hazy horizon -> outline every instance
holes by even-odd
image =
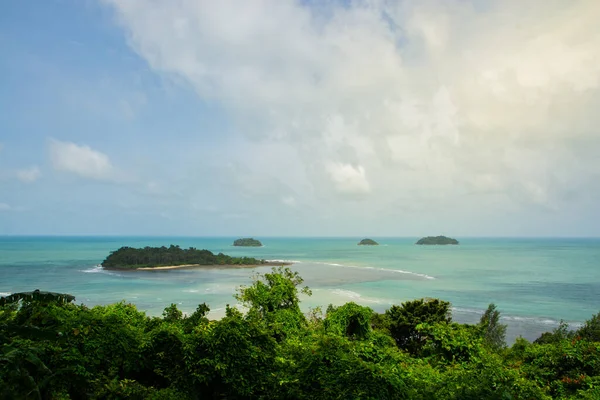
[[[496,0],[411,1],[403,0],[193,1],[163,2],[103,0],[36,0],[0,4],[0,235],[52,236],[309,237],[417,237],[442,234],[460,239],[469,237],[600,238],[600,104],[600,4],[595,0],[532,0],[527,2]]]

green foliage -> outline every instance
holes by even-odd
[[[379,244],[375,241],[371,239],[365,238],[366,239],[362,239],[358,244],[359,245],[377,245]]]
[[[520,361],[520,367],[529,379],[537,382],[544,387],[548,387],[550,394],[554,397],[565,397],[574,395],[576,392],[593,388],[598,383],[597,381],[600,376],[600,343],[591,342],[577,338],[564,339],[559,342],[544,344],[537,344],[527,347]]]
[[[165,308],[162,315],[163,315],[163,319],[168,322],[172,322],[179,321],[183,318],[183,312],[178,309],[176,304],[172,303],[171,305]]]
[[[172,245],[169,247],[150,247],[140,248],[122,247],[112,253],[100,264],[105,268],[132,269],[147,267],[169,266],[186,265],[257,265],[264,264],[266,260],[260,260],[249,257],[231,257],[222,253],[216,255],[208,250],[199,250],[192,247],[188,249],[182,249],[178,246]]]
[[[17,303],[20,301],[30,303],[34,302],[42,304],[51,304],[49,303],[66,304],[76,300],[73,295],[35,290],[31,292],[14,293],[5,297],[0,297],[0,306],[13,303]]]
[[[424,323],[432,325],[438,323],[451,323],[450,308],[450,303],[436,299],[421,299],[411,301],[405,302],[400,306],[395,305],[386,311],[386,315],[389,321],[388,329],[392,337],[400,348],[406,350],[412,354],[418,354],[428,336],[418,330],[417,326]]]
[[[483,340],[479,338],[477,332],[469,326],[455,323],[440,322],[432,324],[425,323],[417,325],[416,330],[424,340],[419,352],[419,357],[428,358],[434,362],[443,364],[454,363],[467,363],[479,357],[482,351]]]
[[[543,333],[540,337],[535,340],[534,343],[539,344],[556,344],[561,342],[564,340],[570,339],[574,337],[575,333],[569,329],[569,327],[567,323],[561,320],[559,326],[551,332],[547,332]]]
[[[593,315],[591,319],[587,320],[584,325],[575,332],[575,336],[580,337],[587,340],[595,342],[600,342],[600,313]]]
[[[460,243],[455,239],[443,236],[429,236],[420,239],[415,243],[418,245],[457,245]]]
[[[349,338],[358,339],[364,339],[370,334],[372,330],[370,322],[373,312],[370,308],[358,305],[352,301],[340,307],[332,307],[328,309],[326,318],[324,324],[326,331],[342,336],[344,335]]]
[[[500,312],[497,310],[495,305],[491,303],[481,318],[479,324],[485,344],[493,350],[498,351],[506,347],[505,339],[506,333],[506,325],[500,324]]]
[[[242,238],[234,241],[233,245],[235,246],[250,247],[261,247],[262,243],[258,240],[251,238]]]
[[[208,320],[209,306],[202,304],[188,317],[173,304],[166,307],[162,318],[151,318],[125,302],[90,308],[72,303],[72,296],[57,293],[35,292],[14,295],[0,305],[0,399],[359,399],[464,400],[487,399],[598,399],[600,384],[600,342],[596,341],[597,314],[575,334],[564,324],[533,344],[519,338],[509,350],[501,351],[504,333],[497,310],[492,304],[478,325],[451,323],[449,303],[435,299],[420,299],[393,306],[382,315],[355,303],[328,308],[324,319],[319,309],[313,310],[307,319],[300,310],[299,295],[309,289],[301,289],[302,277],[287,268],[275,268],[269,273],[257,276],[252,285],[240,288],[236,298],[246,307],[244,312],[228,306],[225,317],[217,321]]]

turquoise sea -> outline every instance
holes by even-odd
[[[266,272],[269,268],[219,270],[211,269],[129,272],[103,271],[98,265],[109,252],[123,246],[141,247],[177,244],[183,247],[203,248],[232,255],[244,255],[273,260],[291,260],[314,294],[309,298],[303,298],[303,308],[341,304],[352,301],[383,311],[391,305],[415,298],[436,297],[452,302],[455,321],[475,323],[489,303],[494,302],[502,312],[504,322],[509,326],[507,338],[511,343],[519,334],[530,340],[557,326],[561,319],[576,325],[600,311],[600,239],[462,238],[460,246],[415,246],[416,238],[375,238],[381,246],[357,246],[358,238],[259,238],[265,246],[260,248],[236,248],[231,245],[235,238],[147,237],[8,237],[0,237],[0,295],[36,289],[69,293],[76,296],[77,301],[90,305],[104,304],[125,300],[154,315],[159,315],[166,306],[174,302],[185,312],[192,312],[199,303],[206,302],[211,308],[211,315],[216,318],[222,315],[226,304],[236,304],[233,294],[240,285],[251,283],[253,272]]]

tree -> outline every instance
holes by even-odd
[[[359,305],[353,302],[351,302],[339,307],[330,307],[327,311],[327,315],[324,324],[326,330],[339,335],[344,335],[350,338],[364,339],[371,333],[372,329],[370,324],[371,316],[373,312],[370,308]]]
[[[294,330],[299,328],[306,323],[306,319],[299,307],[299,293],[310,295],[311,291],[306,287],[297,290],[303,281],[299,274],[286,267],[274,267],[271,273],[255,276],[254,283],[248,287],[241,287],[235,297],[239,301],[249,309],[247,318],[260,320],[267,323],[275,337],[282,338]]]
[[[481,318],[479,324],[485,344],[495,351],[499,350],[505,347],[506,325],[500,324],[500,313],[496,308],[495,304],[491,303]]]
[[[183,316],[183,312],[178,309],[176,304],[172,303],[171,305],[165,308],[162,315],[163,315],[163,319],[168,322],[172,322],[181,320]]]
[[[555,344],[560,342],[566,339],[570,339],[574,337],[575,333],[569,329],[569,325],[565,321],[561,320],[558,327],[551,332],[545,332],[538,338],[533,342],[536,344]]]
[[[417,330],[417,325],[424,323],[431,324],[451,322],[450,303],[437,299],[420,299],[411,301],[405,302],[400,306],[395,305],[386,311],[389,321],[389,331],[399,347],[413,354],[417,354],[424,343],[426,335]]]
[[[583,326],[576,331],[575,335],[587,340],[595,342],[600,342],[600,313],[593,315],[591,319],[587,320]]]

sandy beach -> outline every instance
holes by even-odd
[[[245,265],[241,264],[229,265],[218,265],[220,264],[212,265],[189,264],[170,266],[145,267],[133,268],[104,267],[104,269],[110,270],[133,271],[154,271],[182,269],[193,269],[197,268],[214,269],[242,269],[262,267],[269,266],[287,266],[293,264],[289,262],[267,262],[263,264],[253,264]]]

